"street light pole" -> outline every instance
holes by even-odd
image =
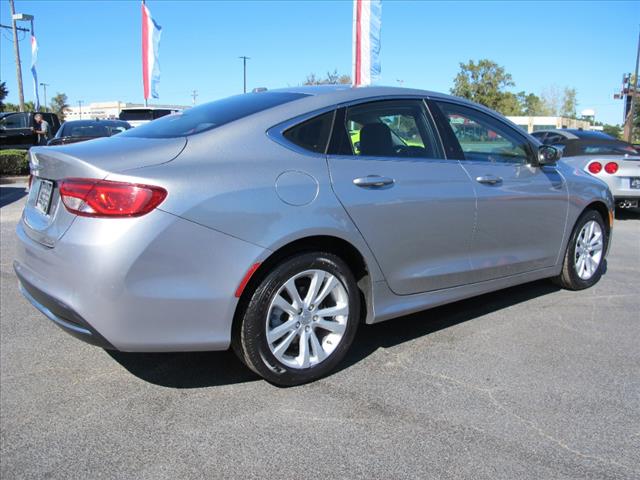
[[[47,86],[51,85],[50,84],[44,83],[40,83],[40,86],[43,86],[44,92],[44,102],[45,110],[47,107],[47,91],[46,93]]]
[[[18,87],[19,107],[20,112],[24,112],[25,109],[22,76],[21,69],[21,64],[18,40],[17,35],[17,31],[16,20],[14,19],[15,11],[14,0],[9,0],[12,17],[12,25],[13,37],[14,49],[16,64],[16,71]]]
[[[243,92],[246,93],[247,89],[247,83],[246,78],[247,80],[246,71],[246,63],[249,58],[250,60],[250,57],[244,56],[237,57],[243,60],[243,78],[244,82],[243,83],[244,87],[243,88]]]
[[[80,121],[82,118],[82,105],[83,101],[82,100],[78,100],[79,109],[79,113]]]
[[[634,122],[635,118],[636,98],[638,94],[638,78],[640,58],[640,31],[639,33],[638,39],[637,56],[636,61],[634,83],[632,92],[630,92],[631,96],[631,102],[629,114],[628,125],[628,129],[625,129],[626,137],[627,142],[631,143],[633,142]]]

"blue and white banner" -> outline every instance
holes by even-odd
[[[381,19],[382,7],[381,0],[354,0],[353,23],[353,70],[352,81],[354,86],[369,85],[379,77],[381,70],[380,60],[381,38]]]
[[[157,90],[157,85],[160,80],[159,51],[159,46],[162,29],[152,17],[148,8],[143,1],[142,6],[142,54],[143,76],[143,88],[145,101],[150,97],[159,98]]]
[[[38,85],[37,72],[36,67],[38,51],[38,46],[36,38],[33,34],[31,37],[31,70],[33,78],[34,95],[35,111],[40,111],[40,108]]]

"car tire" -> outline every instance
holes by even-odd
[[[281,262],[264,277],[250,294],[250,299],[243,311],[234,341],[234,349],[240,358],[249,368],[268,381],[279,386],[293,386],[313,381],[330,373],[343,359],[354,339],[360,319],[360,296],[354,275],[344,261],[334,254],[323,252],[300,253]]]
[[[604,272],[605,264],[605,253],[607,249],[609,237],[602,216],[596,210],[587,210],[579,218],[575,225],[567,246],[563,261],[562,270],[559,276],[553,278],[554,283],[568,290],[580,290],[588,288],[598,282]]]

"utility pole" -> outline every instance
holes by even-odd
[[[15,11],[14,0],[9,0],[12,17],[12,25],[13,37],[14,49],[16,64],[16,71],[18,87],[19,107],[20,112],[25,112],[24,98],[22,77],[21,68],[21,64],[18,41],[17,32],[16,20],[14,19]]]
[[[638,94],[638,78],[640,58],[640,31],[639,34],[638,39],[637,56],[636,61],[634,82],[633,89],[630,93],[631,95],[631,102],[628,117],[625,123],[625,137],[627,142],[632,143],[633,139],[634,126],[635,114],[636,102],[636,98]]]
[[[78,100],[79,110],[79,116],[80,118],[78,119],[82,119],[82,105],[83,101],[82,100]]]
[[[244,81],[243,86],[244,84],[243,92],[246,93],[247,89],[247,85],[246,78],[247,80],[246,71],[246,63],[249,58],[250,60],[250,57],[244,56],[239,56],[238,58],[243,60],[243,73],[244,73],[243,77]]]
[[[43,86],[44,92],[44,107],[46,110],[47,106],[47,91],[46,93],[47,86],[50,86],[50,84],[44,83],[40,83],[40,86]]]
[[[193,105],[195,106],[196,103],[196,99],[198,95],[197,90],[193,90],[191,95],[193,99]]]

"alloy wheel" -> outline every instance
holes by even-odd
[[[589,280],[596,272],[600,264],[602,258],[604,242],[604,238],[602,229],[598,222],[590,219],[582,228],[577,236],[575,250],[574,263],[576,272],[582,280]]]
[[[271,352],[279,362],[291,368],[300,369],[312,367],[326,360],[334,351],[344,336],[349,316],[349,301],[346,288],[336,276],[324,270],[314,269],[304,271],[293,276],[281,286],[271,301],[266,320],[266,339]]]

